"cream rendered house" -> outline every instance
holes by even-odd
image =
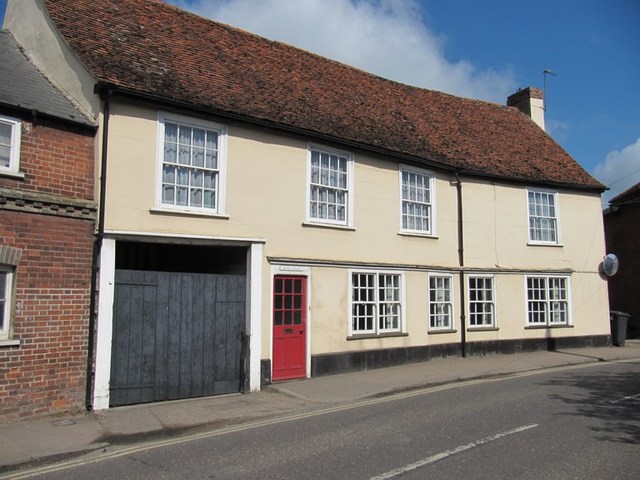
[[[10,0],[5,23],[40,68],[100,123],[97,169],[101,187],[100,251],[93,408],[238,391],[254,391],[269,382],[427,360],[433,357],[608,344],[609,338],[607,287],[598,270],[605,250],[600,203],[601,184],[592,178],[537,125],[517,108],[466,99],[395,83],[280,43],[198,17],[156,0]],[[524,109],[541,107],[538,91],[527,88],[511,98],[510,103]]]

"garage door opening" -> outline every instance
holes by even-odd
[[[191,245],[157,244],[137,242],[116,242],[116,262],[110,392],[110,405],[115,406],[240,392],[244,374],[244,337],[246,302],[246,268],[247,248]]]

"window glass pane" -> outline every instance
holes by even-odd
[[[172,204],[174,204],[175,199],[174,194],[174,188],[170,186],[166,186],[164,187],[163,188],[163,203]]]
[[[214,131],[207,131],[206,134],[206,148],[209,150],[217,150],[218,146],[218,134]]]
[[[11,146],[12,141],[13,124],[8,123],[0,121],[0,145]]]
[[[205,172],[203,175],[204,188],[208,189],[212,189],[215,188],[215,174],[211,172]]]
[[[203,174],[201,170],[192,170],[190,173],[190,185],[193,187],[202,187],[203,185]]]
[[[163,182],[166,183],[175,183],[175,177],[176,171],[175,167],[165,165],[163,168]]]
[[[166,142],[164,146],[164,162],[169,163],[176,163],[176,158],[177,154],[176,145],[175,143],[168,143]]]
[[[7,168],[11,167],[10,166],[11,154],[11,148],[7,146],[0,146],[0,167]]]
[[[195,206],[197,207],[202,206],[202,190],[198,189],[192,189],[194,188],[190,189],[191,194],[190,199],[190,204],[191,206]]]
[[[182,206],[187,206],[188,204],[188,188],[184,187],[180,187],[176,188],[176,204]]]
[[[6,308],[9,298],[10,292],[8,291],[9,281],[8,277],[10,273],[0,271],[0,331],[4,331],[7,329],[5,313]]]
[[[193,166],[200,167],[204,167],[204,159],[205,153],[204,149],[200,148],[194,148],[193,151]]]
[[[197,128],[193,128],[193,144],[195,147],[204,148],[205,144],[205,130]]]
[[[215,192],[213,191],[204,191],[203,207],[208,208],[215,209],[216,207],[216,199]]]
[[[171,142],[176,143],[177,141],[177,132],[178,128],[176,124],[170,123],[166,122],[168,123],[165,123],[165,142]]]
[[[181,145],[179,148],[179,163],[183,165],[189,165],[191,161],[190,155],[191,151],[190,147]]]
[[[191,139],[192,133],[192,129],[189,127],[181,125],[179,128],[179,143],[183,145],[191,145],[192,143]]]
[[[212,169],[216,169],[218,168],[217,161],[217,156],[215,151],[206,150],[206,163],[205,167],[208,168]]]
[[[185,168],[178,168],[177,171],[177,182],[175,182],[179,185],[188,185],[189,183],[189,169]]]

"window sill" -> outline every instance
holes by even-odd
[[[153,214],[168,215],[172,215],[191,216],[213,218],[225,219],[229,219],[230,215],[226,214],[222,214],[211,212],[202,211],[202,212],[191,210],[170,209],[166,208],[151,208],[149,212]]]
[[[551,329],[574,328],[574,326],[572,325],[566,324],[562,325],[558,324],[559,325],[529,325],[525,326],[525,330],[534,330]]]
[[[26,175],[22,172],[14,172],[2,170],[0,170],[0,177],[12,178],[18,180],[24,180]]]
[[[450,334],[457,333],[457,330],[455,329],[443,329],[441,330],[428,330],[428,334],[431,335],[446,334]]]
[[[559,243],[551,243],[537,242],[533,242],[529,241],[528,243],[527,241],[527,246],[534,247],[554,247],[563,248],[564,246],[563,244]]]
[[[7,339],[1,340],[0,338],[0,348],[4,347],[19,346],[21,342],[19,341],[21,340],[15,340]]]
[[[491,326],[481,327],[483,326],[478,327],[474,326],[469,326],[466,331],[472,332],[476,332],[495,331],[499,331],[498,327]]]
[[[399,230],[398,235],[402,236],[413,237],[428,238],[433,239],[437,239],[440,238],[436,235],[428,233],[413,232],[405,231],[400,231]]]
[[[354,340],[373,339],[385,338],[402,337],[406,337],[410,334],[401,332],[388,332],[390,333],[372,334],[355,334],[347,337],[348,341]]]
[[[303,227],[316,227],[333,229],[350,231],[354,231],[356,230],[353,226],[335,224],[315,222],[311,221],[304,221],[302,224]]]

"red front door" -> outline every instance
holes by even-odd
[[[273,319],[273,372],[272,376],[274,381],[281,380],[306,377],[306,314],[307,310],[306,291],[306,277],[298,276],[274,276]]]

